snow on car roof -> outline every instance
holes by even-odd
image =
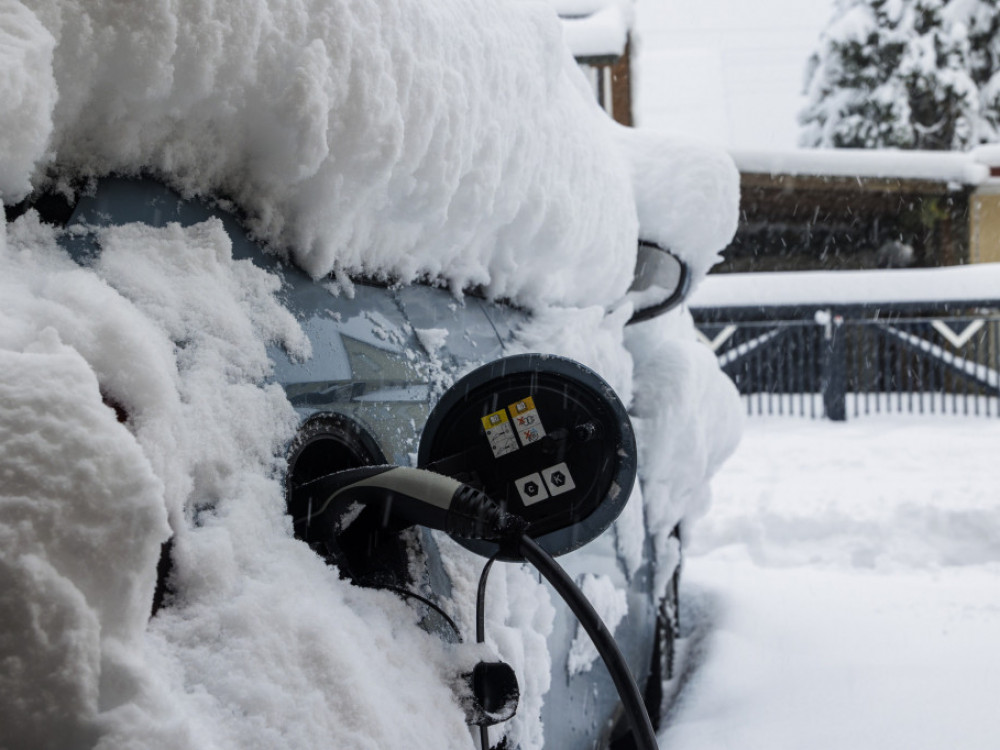
[[[221,195],[239,205],[255,235],[286,251],[313,277],[334,273],[382,272],[406,282],[421,276],[440,277],[456,288],[482,286],[490,296],[511,298],[530,306],[552,302],[606,305],[622,296],[630,282],[638,230],[630,166],[614,146],[614,126],[598,106],[564,46],[561,22],[548,6],[525,4],[481,8],[460,0],[434,4],[401,3],[369,13],[366,5],[329,13],[324,3],[301,0],[289,4],[281,19],[265,1],[247,4],[240,23],[228,23],[224,12],[176,13],[164,4],[146,18],[114,13],[104,3],[61,6],[58,18],[36,15],[19,4],[1,30],[13,50],[12,73],[3,79],[4,120],[0,138],[0,186],[5,204],[16,201],[52,173],[92,176],[153,170],[186,194]],[[617,3],[605,10],[621,14]]]

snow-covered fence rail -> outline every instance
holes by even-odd
[[[748,414],[799,415],[837,420],[877,413],[948,413],[1000,417],[1000,299],[926,302],[863,303],[839,305],[756,305],[749,307],[713,307],[692,306],[692,313],[703,340],[713,348],[724,371],[733,379],[745,401]]]

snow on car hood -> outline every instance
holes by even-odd
[[[237,207],[254,233],[317,277],[361,271],[409,280],[426,275],[516,299],[537,312],[519,338],[524,349],[565,353],[599,370],[627,401],[633,393],[646,425],[693,425],[687,460],[658,472],[645,500],[654,518],[679,518],[689,497],[699,496],[734,430],[705,403],[724,403],[731,387],[718,371],[683,353],[692,329],[679,321],[640,338],[642,351],[628,352],[625,305],[605,315],[630,285],[638,231],[671,245],[698,271],[705,271],[735,225],[736,180],[729,160],[670,141],[645,150],[605,119],[565,46],[552,8],[524,2],[287,0],[116,2],[112,0],[0,0],[0,196],[8,206],[35,188],[78,189],[77,178],[151,171],[185,193],[213,196]],[[81,269],[62,253],[52,232],[30,212],[0,231],[0,632],[0,716],[0,726],[25,747],[468,747],[469,736],[450,690],[457,655],[415,626],[413,612],[389,594],[351,588],[290,534],[281,485],[282,455],[297,418],[279,388],[263,385],[270,342],[308,357],[308,343],[277,298],[278,278],[232,257],[225,232],[212,222],[186,228],[121,227],[103,233],[101,262]],[[547,593],[522,569],[509,565],[487,630],[522,678],[525,702],[510,735],[525,750],[542,746],[539,707],[549,686],[547,637],[554,615]],[[171,530],[174,534],[178,600],[147,624],[158,547]],[[633,501],[623,515],[622,558],[635,562],[642,542],[644,507]],[[641,451],[654,456],[660,439],[652,434]],[[106,404],[120,406],[130,417],[123,426]],[[700,391],[692,402],[684,384],[697,380]]]

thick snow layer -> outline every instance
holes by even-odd
[[[976,152],[938,152],[924,151],[845,149],[791,149],[787,150],[732,150],[731,154],[741,172],[771,174],[882,178],[915,179],[971,185],[977,185],[989,178],[989,168],[978,159]],[[990,151],[982,151],[983,158],[989,157]]]
[[[985,263],[958,267],[923,269],[892,269],[888,270],[780,272],[744,274],[715,274],[705,279],[689,301],[690,306],[703,308],[838,304],[991,301],[1000,297],[1000,264]]]
[[[717,471],[739,442],[743,423],[742,410],[736,388],[728,378],[721,381],[714,375],[718,366],[713,353],[692,335],[693,326],[688,313],[682,311],[626,329],[626,343],[635,361],[636,390],[632,407],[640,448],[639,471],[644,483],[646,533],[652,534],[657,552],[668,564],[658,566],[656,590],[665,592],[673,566],[668,561],[680,554],[671,535],[678,522],[690,522],[709,510],[710,491],[707,481]]]
[[[1000,167],[1000,145],[996,144],[978,146],[970,152],[974,159],[980,163],[993,167]]]
[[[18,41],[5,86],[4,133],[20,133],[16,140],[0,140],[0,189],[8,204],[28,191],[28,172],[37,186],[47,173],[88,175],[145,170],[161,172],[186,193],[213,193],[235,200],[258,235],[289,251],[314,276],[347,271],[389,274],[406,281],[420,275],[441,276],[457,287],[482,284],[491,295],[513,297],[526,304],[610,302],[625,290],[634,257],[635,191],[621,157],[608,143],[612,125],[589,95],[583,77],[566,54],[559,21],[545,6],[450,0],[432,9],[413,1],[377,7],[306,0],[285,3],[197,4],[178,14],[164,1],[127,14],[111,0],[85,3],[38,0],[7,14],[0,32]],[[590,275],[567,274],[566,266],[588,267]]]
[[[18,6],[6,34],[25,36],[23,63],[13,68],[12,94],[32,93],[5,101],[5,132],[25,132],[30,142],[0,143],[0,179],[6,203],[27,191],[26,170],[36,162],[35,185],[51,167],[87,175],[148,169],[163,173],[185,192],[221,194],[238,202],[257,234],[292,252],[298,262],[316,277],[334,270],[388,273],[407,281],[421,274],[445,277],[457,286],[483,285],[492,293],[525,301],[612,299],[626,288],[634,250],[635,208],[627,173],[619,156],[606,146],[609,122],[591,98],[563,45],[559,20],[544,4],[461,1],[379,4],[299,0],[292,2],[194,3],[180,11],[164,0],[124,13],[119,3],[39,0]],[[580,262],[596,270],[590,278],[567,275],[564,267]]]
[[[53,746],[78,747],[91,743],[97,734],[87,720],[101,711],[111,711],[138,698],[142,676],[133,655],[141,650],[161,543],[168,535],[162,483],[130,433],[116,421],[114,412],[102,403],[96,376],[79,353],[62,342],[55,329],[46,326],[21,352],[0,349],[0,455],[4,487],[0,510],[0,663],[0,694],[4,702],[2,740],[3,747],[33,747],[42,736]]]
[[[610,5],[589,15],[576,18],[563,18],[562,23],[567,45],[575,57],[620,56],[624,53],[628,37],[628,22],[619,5]]]
[[[43,158],[53,126],[52,113],[57,97],[52,65],[54,39],[34,14],[18,2],[7,1],[0,4],[0,101],[3,105],[0,109],[0,199],[22,195],[30,190],[30,179],[37,163]]]
[[[280,457],[297,419],[280,388],[259,384],[269,367],[265,344],[274,340],[305,354],[301,331],[289,313],[274,300],[278,279],[245,261],[232,261],[228,238],[216,220],[186,229],[127,226],[106,231],[101,258],[92,270],[78,267],[55,246],[51,232],[29,214],[11,226],[3,254],[2,398],[0,460],[6,478],[0,508],[3,578],[2,654],[14,671],[5,670],[3,727],[12,747],[91,746],[100,738],[105,747],[241,747],[386,746],[415,741],[424,746],[463,747],[464,722],[449,686],[462,655],[445,658],[442,643],[415,626],[415,614],[392,596],[353,589],[290,535],[279,471]],[[169,513],[173,526],[176,602],[149,622],[155,571]],[[440,718],[417,727],[381,721],[379,711],[411,712],[418,708]],[[101,396],[129,414],[123,426]],[[393,659],[401,647],[414,663]]]
[[[696,283],[721,258],[719,254],[736,231],[739,202],[739,174],[731,158],[719,149],[693,139],[667,136],[650,131],[618,127],[617,141],[628,157],[636,192],[640,237],[670,250],[688,264]]]
[[[741,446],[713,482],[716,497],[711,513],[695,526],[682,584],[684,657],[676,709],[660,745],[685,750],[745,747],[877,750],[895,748],[991,750],[1000,736],[993,700],[1000,687],[1000,655],[995,647],[1000,618],[1000,515],[995,498],[1000,472],[994,459],[1000,428],[996,419],[952,417],[876,417],[845,423],[791,419],[750,419]]]

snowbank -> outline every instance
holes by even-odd
[[[753,418],[738,450],[713,482],[715,497],[712,513],[696,525],[682,583],[687,650],[676,713],[660,738],[662,746],[690,750],[733,746],[873,750],[889,747],[992,749],[997,743],[994,697],[1000,687],[1000,658],[995,645],[1000,616],[1000,520],[995,488],[1000,477],[994,458],[1000,422],[978,416],[871,416],[846,423],[790,418]]]

